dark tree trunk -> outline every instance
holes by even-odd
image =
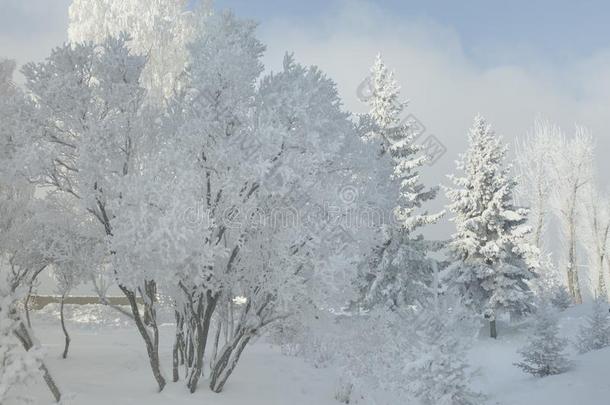
[[[31,321],[30,317],[29,304],[31,297],[33,287],[31,284],[28,291],[28,293],[24,302],[24,307],[26,318],[28,328],[32,329],[31,328]]]
[[[133,316],[136,326],[142,337],[145,343],[150,364],[154,377],[157,382],[160,393],[166,385],[166,381],[162,374],[160,367],[160,363],[158,349],[159,340],[158,329],[153,311],[151,311],[151,318],[153,333],[152,337],[150,334],[140,315],[135,292],[122,285],[118,286],[129,301]]]
[[[65,299],[65,295],[64,293],[61,297],[60,308],[60,320],[65,339],[65,343],[64,350],[62,356],[63,359],[66,359],[68,354],[69,347],[71,339],[69,335],[65,325],[64,308]]]
[[[204,357],[212,316],[215,310],[218,299],[218,295],[214,295],[210,291],[206,291],[205,298],[200,297],[197,311],[196,312],[197,315],[195,331],[195,367],[190,369],[187,385],[192,394],[196,391],[199,379],[203,373]]]
[[[221,331],[223,326],[222,320],[219,318],[216,327],[214,338],[212,355],[210,359],[210,368],[212,369],[217,357],[218,352],[218,348],[220,340]]]
[[[153,307],[156,300],[157,289],[155,281],[150,281],[145,283],[145,287],[144,312],[144,317],[143,321],[146,326],[152,326],[152,322],[151,315],[154,311],[153,312]]]
[[[179,379],[179,371],[178,369],[180,364],[184,364],[184,338],[183,329],[184,319],[181,315],[179,311],[175,311],[176,326],[175,339],[172,354],[173,378],[173,382],[177,382]]]
[[[210,378],[210,388],[213,392],[220,393],[223,389],[228,379],[234,370],[243,351],[253,335],[253,331],[248,333],[239,333],[230,343],[226,344],[221,351],[221,353],[214,365]]]
[[[496,321],[494,318],[492,321],[491,319],[489,323],[490,327],[490,337],[496,339],[497,337]]]

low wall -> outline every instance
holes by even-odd
[[[60,296],[54,296],[50,295],[46,296],[42,295],[34,295],[30,297],[29,307],[34,310],[38,310],[43,308],[50,303],[59,303],[61,298]],[[67,304],[85,305],[88,304],[99,304],[99,298],[96,296],[67,296],[64,301]],[[113,305],[129,305],[127,298],[122,296],[106,297],[109,303]],[[141,298],[137,300],[141,305]]]

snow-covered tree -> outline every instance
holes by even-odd
[[[392,172],[391,179],[380,180],[398,189],[398,195],[392,208],[393,217],[389,218],[390,223],[380,227],[380,242],[363,265],[362,274],[358,282],[362,294],[361,303],[365,308],[379,304],[393,306],[417,302],[419,293],[431,281],[432,263],[427,252],[436,246],[414,232],[426,225],[436,223],[445,212],[429,214],[424,206],[436,197],[438,187],[427,188],[421,181],[419,170],[430,159],[415,141],[417,133],[413,128],[413,122],[404,122],[403,112],[408,103],[400,99],[400,88],[393,74],[378,55],[367,80],[369,93],[367,99],[370,110],[368,114],[360,117],[360,130],[364,139],[380,144],[380,154],[377,165],[390,165]]]
[[[521,142],[517,143],[515,152],[519,181],[517,192],[519,200],[529,207],[529,217],[533,230],[531,234],[531,243],[542,251],[544,247],[544,234],[550,218],[550,203],[555,177],[553,173],[553,164],[552,159],[544,159],[540,157],[551,154],[556,144],[563,136],[560,127],[543,120],[536,120],[533,128]]]
[[[573,303],[572,298],[567,288],[563,285],[557,285],[550,290],[551,295],[550,297],[550,301],[553,306],[559,310],[563,311],[570,307]]]
[[[496,312],[504,310],[517,314],[529,312],[532,302],[532,294],[528,283],[533,277],[538,255],[536,249],[527,240],[531,229],[526,224],[528,210],[514,206],[513,194],[517,184],[511,173],[511,167],[505,163],[507,148],[484,118],[478,115],[469,134],[469,147],[458,163],[458,169],[464,173],[460,176],[449,176],[456,188],[447,188],[447,196],[450,201],[449,210],[455,215],[452,219],[457,229],[449,245],[453,262],[443,273],[444,283],[451,289],[456,289],[465,302],[490,321],[490,336],[496,337],[495,322]]]
[[[419,172],[422,166],[431,158],[422,152],[422,146],[415,143],[415,139],[418,134],[413,128],[414,123],[409,121],[403,122],[402,114],[408,103],[400,100],[400,87],[394,77],[393,72],[388,69],[383,62],[379,54],[371,70],[371,74],[369,79],[371,94],[368,102],[370,109],[369,115],[362,118],[371,122],[364,137],[373,140],[378,140],[381,144],[381,153],[388,152],[393,162],[393,179],[398,183],[400,192],[395,210],[397,220],[407,233],[411,233],[424,225],[436,223],[444,213],[429,214],[424,205],[435,198],[438,191],[438,187],[427,188],[421,181]]]
[[[564,253],[562,260],[566,270],[568,289],[573,298],[574,302],[578,304],[582,303],[582,296],[579,278],[577,258],[578,234],[579,223],[581,223],[579,216],[579,208],[583,200],[585,188],[591,184],[593,170],[592,166],[593,160],[593,141],[590,133],[585,128],[577,127],[574,136],[570,138],[561,137],[549,155],[553,162],[555,178],[551,202],[554,212],[560,223]]]
[[[604,271],[608,260],[608,244],[610,236],[610,205],[606,197],[600,194],[593,182],[585,190],[585,195],[582,199],[582,212],[585,219],[579,223],[582,228],[582,244],[588,256],[589,272],[592,283],[591,288],[595,296],[608,300],[608,294],[606,282],[606,276]]]
[[[544,255],[540,254],[539,265],[536,278],[533,284],[535,293],[538,297],[542,297],[547,300],[558,310],[563,311],[570,307],[574,303],[558,270],[552,261],[550,255]]]
[[[596,297],[593,302],[591,315],[586,319],[586,324],[581,326],[576,342],[576,346],[580,353],[588,352],[594,350],[598,350],[610,346],[610,321],[608,318],[607,301],[607,297]]]
[[[26,134],[32,127],[24,114],[25,108],[25,98],[20,90],[11,83],[15,62],[7,60],[0,60],[0,149],[0,402],[5,402],[20,394],[14,390],[42,375],[57,402],[61,395],[43,360],[43,356],[31,330],[24,321],[19,307],[38,276],[48,265],[38,250],[35,241],[40,233],[38,224],[34,219],[37,211],[34,199],[34,189],[21,174],[21,163],[17,154]]]
[[[26,161],[27,174],[33,181],[66,199],[90,216],[97,223],[100,238],[114,239],[113,228],[117,222],[117,211],[124,207],[121,203],[129,193],[125,179],[133,172],[138,172],[139,165],[145,158],[157,123],[152,117],[151,109],[145,108],[145,90],[139,85],[140,75],[145,63],[145,57],[132,55],[127,47],[129,37],[123,34],[117,38],[109,37],[101,45],[85,44],[68,44],[54,49],[45,62],[28,64],[22,69],[26,79],[26,86],[32,97],[32,119],[37,129],[29,139],[30,145],[35,145]],[[141,320],[136,298],[138,291],[146,291],[141,286],[151,281],[151,275],[131,269],[115,269],[118,285],[130,302],[134,319],[146,345],[153,373],[161,390],[165,386],[165,381],[160,370],[158,355],[158,332],[154,323],[150,332]],[[134,286],[134,277],[140,284]]]
[[[459,334],[469,320],[469,315],[461,310],[459,304],[448,308],[444,305],[421,313],[413,328],[418,339],[414,340],[412,349],[414,360],[407,364],[405,379],[409,391],[427,405],[446,404],[480,404],[484,398],[470,388],[471,373],[466,358],[466,352],[469,342],[465,336]]]
[[[65,340],[62,358],[67,358],[70,343],[71,339],[66,326],[64,312],[65,299],[75,287],[84,282],[89,281],[94,273],[101,265],[107,253],[106,245],[95,228],[95,223],[85,214],[67,210],[59,204],[50,202],[48,206],[48,217],[42,225],[40,230],[44,237],[44,245],[40,247],[45,253],[51,265],[51,273],[56,283],[56,292],[60,297],[60,321]]]
[[[332,341],[333,363],[341,367],[343,386],[351,387],[352,397],[364,396],[368,404],[381,392],[403,402],[410,403],[418,400],[426,404],[452,404],[456,403],[473,404],[479,403],[482,397],[470,388],[471,373],[466,360],[466,352],[473,338],[474,320],[470,312],[461,307],[458,301],[447,296],[442,296],[437,299],[431,298],[425,307],[416,309],[400,307],[392,311],[378,306],[365,313],[339,317],[332,325],[325,325],[325,331],[329,331],[327,338]]]
[[[302,67],[287,55],[282,71],[267,76],[256,86],[263,69],[260,59],[264,47],[254,36],[255,23],[238,19],[230,13],[197,13],[186,72],[187,84],[169,104],[167,114],[161,119],[158,140],[148,144],[137,170],[121,179],[123,192],[114,216],[112,249],[116,269],[134,287],[139,278],[128,279],[129,275],[153,274],[156,286],[172,297],[176,311],[176,332],[173,361],[173,378],[178,380],[180,363],[184,363],[186,384],[191,392],[196,389],[204,368],[211,329],[215,327],[210,362],[210,387],[221,392],[249,341],[268,325],[289,315],[304,301],[314,300],[313,285],[321,279],[317,269],[340,270],[339,263],[348,269],[357,256],[357,251],[347,254],[339,252],[340,238],[332,238],[332,230],[316,210],[327,202],[334,210],[345,207],[338,193],[328,193],[349,180],[360,186],[348,159],[360,144],[346,113],[342,111],[335,85],[315,67]]]
[[[562,373],[568,369],[570,364],[568,360],[563,353],[568,342],[564,339],[559,337],[559,329],[557,315],[554,309],[546,302],[542,302],[537,309],[535,316],[533,320],[534,324],[527,345],[519,351],[523,360],[514,364],[529,374],[540,377]]]
[[[173,95],[179,83],[179,79],[183,72],[187,61],[186,44],[190,41],[192,30],[192,13],[186,9],[189,2],[184,0],[74,0],[69,9],[70,22],[67,35],[72,43],[92,42],[96,44],[103,44],[109,36],[116,37],[123,32],[128,33],[132,39],[128,45],[133,52],[146,57],[146,65],[142,72],[141,83],[149,91],[148,95],[154,103],[162,102]],[[199,6],[205,8],[208,4]]]
[[[39,379],[41,375],[40,369],[42,358],[40,350],[35,348],[25,351],[16,334],[23,325],[16,315],[17,311],[16,305],[21,299],[18,292],[11,290],[9,281],[6,277],[8,272],[0,268],[0,275],[2,279],[0,285],[0,402],[4,403],[13,400],[25,399],[16,390],[25,385],[33,383]]]

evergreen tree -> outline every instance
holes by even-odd
[[[387,159],[392,168],[391,182],[399,189],[397,199],[393,209],[393,223],[383,227],[380,234],[380,243],[362,266],[361,275],[358,281],[364,307],[371,307],[379,303],[393,308],[398,305],[413,303],[431,281],[434,263],[428,256],[428,251],[439,247],[439,243],[431,243],[415,232],[418,228],[437,222],[445,212],[430,214],[424,208],[425,204],[435,198],[439,187],[428,188],[421,182],[419,170],[430,158],[422,152],[422,147],[414,142],[418,134],[414,130],[412,122],[404,122],[402,114],[408,103],[400,99],[400,87],[394,77],[393,72],[389,70],[378,55],[373,66],[368,80],[369,92],[367,99],[370,111],[360,119],[360,130],[364,139],[380,143],[379,160]]]
[[[425,210],[421,210],[424,204],[437,196],[438,187],[427,188],[420,180],[419,169],[431,158],[422,152],[422,146],[415,143],[415,137],[419,134],[414,129],[412,121],[404,121],[402,115],[408,102],[400,100],[400,87],[393,74],[384,64],[379,54],[372,67],[369,82],[371,95],[368,101],[370,111],[368,115],[363,121],[370,123],[366,127],[365,139],[380,140],[380,154],[390,153],[394,168],[393,179],[399,183],[400,193],[395,211],[396,218],[406,232],[410,233],[427,224],[433,224],[439,220],[443,213],[430,214]]]
[[[526,346],[518,352],[522,355],[523,361],[514,364],[529,374],[541,377],[552,375],[559,374],[567,370],[569,366],[569,362],[563,353],[567,340],[558,337],[559,327],[556,313],[548,303],[544,302],[536,312],[535,323],[531,336]]]
[[[408,363],[405,377],[409,391],[427,405],[450,405],[454,404],[471,405],[481,403],[483,398],[481,394],[474,392],[470,387],[470,380],[471,374],[468,370],[469,366],[466,360],[467,340],[461,335],[459,330],[473,318],[465,313],[461,313],[460,305],[453,305],[449,308],[436,308],[432,305],[423,312],[416,323],[414,345],[412,350],[414,359]]]
[[[603,297],[598,296],[593,303],[591,315],[587,319],[587,323],[581,326],[579,334],[577,338],[576,346],[580,353],[585,353],[594,350],[598,350],[610,346],[610,322],[608,318],[607,304]]]
[[[570,307],[573,303],[572,298],[567,288],[563,285],[555,286],[551,291],[551,295],[550,299],[553,306],[559,310],[563,311]]]
[[[527,220],[527,210],[513,205],[513,193],[517,183],[511,176],[511,166],[504,164],[507,149],[482,116],[477,116],[469,135],[469,148],[458,163],[458,169],[464,172],[462,176],[449,176],[456,188],[447,188],[447,196],[451,202],[449,206],[457,231],[452,237],[449,246],[454,263],[443,272],[443,279],[448,288],[455,288],[466,303],[490,320],[490,335],[496,338],[495,319],[498,310],[508,310],[512,314],[527,313],[531,307],[532,294],[528,282],[534,275],[536,249],[526,241],[530,230],[525,224]]]

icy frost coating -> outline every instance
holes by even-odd
[[[146,56],[147,63],[142,75],[142,83],[151,93],[152,100],[161,100],[172,95],[185,66],[187,59],[186,45],[191,35],[190,13],[186,9],[188,0],[74,0],[69,9],[70,24],[68,30],[69,39],[73,42],[92,42],[98,44],[103,43],[108,36],[117,36],[122,32],[128,33],[133,39],[129,46],[135,53]]]

